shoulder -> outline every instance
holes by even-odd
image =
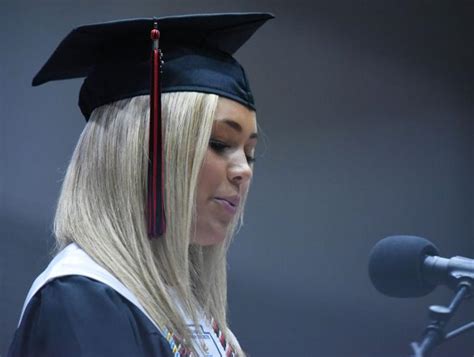
[[[9,352],[9,356],[99,356],[146,356],[150,355],[163,356],[172,356],[171,351],[167,342],[151,322],[140,310],[110,287],[102,283],[86,277],[74,275],[54,279],[42,287],[33,297],[27,306],[21,324],[17,330]]]

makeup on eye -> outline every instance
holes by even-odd
[[[209,145],[215,152],[220,153],[224,151],[224,150],[230,147],[231,146],[219,140],[213,139],[211,138],[209,142]]]
[[[221,140],[212,138],[209,141],[209,146],[212,150],[218,154],[224,154],[225,151],[234,147],[234,145],[230,144],[228,144]],[[253,156],[246,153],[245,152],[246,159],[249,164],[253,164],[256,160]]]

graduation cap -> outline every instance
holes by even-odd
[[[255,110],[255,103],[243,68],[232,56],[253,34],[257,29],[274,15],[267,13],[226,13],[176,16],[150,19],[132,19],[81,26],[71,31],[63,40],[32,81],[33,86],[56,80],[85,77],[79,96],[79,106],[87,121],[95,108],[118,100],[150,93],[150,127],[147,208],[149,237],[157,237],[165,232],[163,173],[163,157],[161,127],[161,92],[194,91],[215,94],[229,98]]]

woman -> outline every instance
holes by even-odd
[[[81,89],[79,105],[88,122],[76,147],[64,181],[56,213],[54,230],[59,253],[33,285],[26,300],[19,326],[9,350],[9,356],[126,356],[245,355],[228,325],[226,315],[226,250],[241,218],[251,178],[257,134],[254,102],[243,69],[231,55],[272,15],[252,13],[183,16],[151,20],[131,20],[79,27],[66,37],[32,82],[35,86],[51,80],[87,76]],[[146,56],[151,44],[143,38],[151,29],[154,55],[158,47],[156,29],[160,31],[160,48],[164,53],[164,66]],[[155,135],[162,121],[162,139]],[[163,154],[157,148],[162,140]]]

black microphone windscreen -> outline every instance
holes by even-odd
[[[414,236],[391,236],[383,239],[374,246],[370,254],[369,263],[369,275],[373,284],[378,291],[386,295],[394,297],[417,297],[425,295],[431,292],[436,287],[424,281],[422,274],[422,268],[424,260],[427,255],[439,255],[438,250],[431,242],[423,238]]]

